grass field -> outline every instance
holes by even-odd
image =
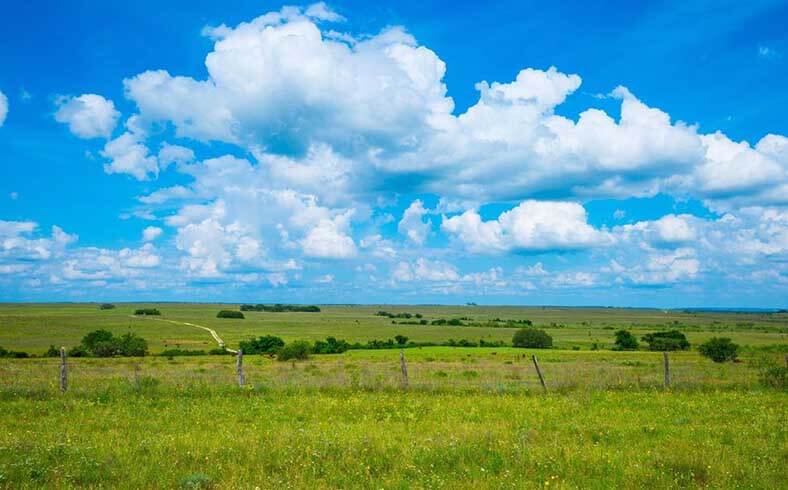
[[[723,335],[748,348],[788,345],[788,314],[740,313],[687,313],[649,309],[498,307],[393,306],[381,305],[359,306],[323,306],[321,313],[281,313],[247,312],[245,320],[217,319],[216,314],[221,308],[237,309],[237,305],[163,303],[159,304],[120,304],[113,310],[99,310],[96,304],[78,304],[0,305],[0,346],[40,354],[50,345],[76,345],[86,333],[102,327],[118,334],[131,330],[148,340],[153,353],[164,350],[166,346],[196,349],[208,349],[216,345],[205,331],[175,324],[131,317],[135,309],[151,307],[161,309],[163,319],[196,323],[216,329],[230,347],[251,336],[274,334],[287,340],[318,340],[330,335],[352,342],[391,338],[401,333],[416,342],[439,342],[454,339],[511,341],[515,329],[499,328],[405,325],[393,324],[391,319],[374,315],[378,311],[421,313],[428,319],[470,318],[480,323],[495,318],[521,320],[526,318],[552,335],[557,348],[590,348],[595,342],[602,346],[612,346],[614,330],[627,328],[641,334],[663,328],[676,328],[686,333],[693,345],[714,336]]]
[[[99,311],[95,305],[0,305],[0,346],[39,354],[50,345],[77,345],[84,334],[101,327],[120,334],[130,329],[150,341],[153,352],[172,346],[206,349],[216,346],[208,332],[192,327],[129,316],[137,306],[159,307],[163,318],[213,327],[232,346],[246,337],[271,333],[289,340],[337,337],[357,342],[406,335],[417,341],[442,341],[452,338],[511,340],[512,328],[391,325],[391,319],[373,316],[379,310],[421,313],[428,318],[529,319],[555,336],[557,349],[427,347],[406,349],[410,388],[402,390],[398,350],[360,350],[284,363],[262,356],[245,356],[246,387],[238,388],[233,356],[69,359],[69,392],[58,392],[58,359],[0,359],[0,488],[537,488],[784,488],[788,477],[788,392],[762,386],[759,378],[763,359],[781,363],[786,347],[786,315],[666,312],[649,310],[395,306],[324,307],[321,313],[247,313],[245,320],[216,320],[216,312],[228,305],[161,304],[157,305],[119,305],[115,310]],[[740,363],[715,364],[693,351],[671,353],[672,387],[664,389],[661,352],[611,352],[612,333],[623,326],[641,334],[661,328],[679,328],[694,343],[717,334],[730,337],[743,346]],[[549,391],[543,393],[529,356],[537,354]],[[595,341],[604,348],[590,350]]]

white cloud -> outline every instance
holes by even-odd
[[[181,146],[163,143],[158,154],[158,160],[162,169],[166,169],[170,164],[182,165],[190,163],[195,160],[195,155],[192,149]]]
[[[150,268],[158,266],[162,259],[157,255],[155,247],[151,243],[147,243],[138,249],[133,249],[125,248],[119,251],[118,256],[121,261],[125,266],[135,268]]]
[[[462,278],[456,268],[452,265],[441,261],[433,261],[423,258],[418,258],[414,264],[406,262],[399,262],[392,272],[392,280],[400,282],[425,281],[431,281],[448,282],[460,280]]]
[[[120,113],[116,110],[113,102],[99,95],[93,94],[84,94],[77,97],[61,96],[55,101],[58,108],[54,116],[56,121],[67,124],[71,132],[78,137],[86,139],[100,137],[109,138],[116,126]]]
[[[546,251],[560,249],[575,249],[609,245],[613,242],[613,238],[608,232],[597,230],[588,224],[585,209],[577,203],[527,200],[521,203],[516,207],[501,214],[497,220],[483,221],[477,211],[471,209],[460,215],[449,218],[444,217],[441,228],[446,232],[454,236],[470,250],[476,252],[490,253],[513,250]]]
[[[328,284],[333,282],[334,280],[334,275],[330,274],[326,274],[315,279],[315,282],[319,284]]]
[[[156,240],[158,237],[162,235],[163,231],[161,228],[153,226],[147,226],[143,231],[142,237],[144,241],[148,242]]]
[[[135,134],[131,132],[126,132],[117,138],[106,143],[100,154],[111,161],[103,166],[106,173],[111,174],[116,173],[133,175],[137,180],[147,180],[151,173],[154,177],[158,176],[159,169],[156,157],[149,155],[148,147],[140,142],[140,138]]]
[[[336,259],[343,259],[353,257],[356,253],[356,247],[352,238],[346,234],[347,222],[347,218],[343,215],[331,220],[325,219],[320,221],[315,227],[311,228],[301,242],[301,245],[305,254],[310,257]]]
[[[0,93],[0,127],[2,127],[6,119],[9,109],[8,100],[1,90]]]
[[[421,200],[414,200],[404,212],[402,219],[398,225],[398,231],[407,236],[409,240],[419,245],[424,243],[430,231],[431,225],[430,221],[423,221],[421,218],[429,212],[424,208]]]

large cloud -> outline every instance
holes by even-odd
[[[95,94],[84,94],[77,97],[63,96],[56,99],[57,110],[54,116],[57,121],[68,125],[71,132],[78,137],[87,139],[99,137],[109,138],[116,126],[120,113],[116,110],[113,102]]]
[[[484,221],[476,210],[469,210],[462,214],[449,218],[444,217],[442,227],[444,231],[456,237],[470,250],[475,252],[490,253],[513,250],[536,251],[546,251],[585,248],[612,244],[613,238],[609,233],[595,229],[587,223],[586,211],[580,204],[569,202],[544,202],[529,200],[521,203],[516,207],[503,213],[496,220]]]

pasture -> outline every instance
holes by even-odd
[[[509,347],[412,347],[404,350],[409,373],[409,389],[403,389],[398,349],[352,350],[340,354],[314,355],[307,361],[280,362],[267,356],[244,356],[246,386],[238,388],[234,356],[69,358],[69,390],[58,392],[58,358],[0,359],[0,488],[81,487],[148,488],[609,488],[729,487],[780,488],[788,478],[787,392],[761,384],[763,362],[781,362],[788,347],[785,314],[684,313],[653,310],[400,306],[321,306],[321,313],[245,312],[245,320],[216,319],[217,311],[238,305],[120,304],[113,310],[99,310],[96,305],[0,305],[0,346],[40,355],[50,344],[75,346],[86,333],[103,327],[119,335],[130,330],[148,340],[153,354],[169,347],[209,349],[217,345],[207,331],[165,320],[203,325],[216,330],[230,348],[249,337],[275,333],[288,341],[333,336],[355,342],[405,335],[415,341],[492,340],[510,341],[515,328],[392,324],[392,319],[374,315],[378,311],[421,313],[425,318],[468,318],[480,324],[496,318],[527,319],[554,336],[556,348],[535,350]],[[666,328],[680,328],[694,345],[710,336],[729,336],[742,346],[740,362],[715,364],[693,350],[670,353],[673,383],[669,389],[662,387],[662,353],[645,351],[611,352],[613,331],[625,327],[640,335]],[[537,354],[549,391],[542,391],[529,356]],[[135,308],[159,308],[162,318],[130,318]]]

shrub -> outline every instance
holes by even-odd
[[[67,355],[70,357],[76,357],[74,358],[83,357],[89,357],[90,355],[87,349],[82,345],[78,345],[68,350]]]
[[[714,337],[699,346],[698,349],[701,354],[715,362],[720,363],[728,361],[733,361],[737,356],[739,346],[732,342],[730,338],[720,338]]]
[[[135,310],[134,315],[152,315],[156,316],[161,314],[159,310],[154,308],[142,308],[144,309],[139,309]]]
[[[202,473],[196,473],[185,476],[180,482],[180,487],[185,490],[204,489],[209,489],[214,487],[214,480],[209,476]]]
[[[764,386],[786,390],[788,387],[788,366],[783,366],[776,364],[770,364],[762,367],[759,374],[759,380]]]
[[[218,347],[216,348],[210,349],[207,354],[210,355],[230,355],[231,353],[224,348]]]
[[[55,347],[54,345],[50,345],[46,352],[43,355],[43,357],[51,358],[60,356],[60,350]]]
[[[276,312],[319,312],[321,311],[319,307],[312,305],[285,305],[281,304],[269,305],[260,304],[254,305],[245,304],[240,306],[240,311],[253,311]]]
[[[99,343],[112,341],[113,337],[112,332],[103,329],[99,329],[91,332],[84,336],[82,340],[82,344],[87,351],[94,351]]]
[[[217,318],[243,319],[245,318],[243,313],[241,311],[227,310],[222,310],[217,314]]]
[[[346,351],[350,348],[350,344],[344,340],[338,340],[333,337],[329,337],[324,341],[316,341],[311,351],[316,354],[331,354],[342,353]]]
[[[0,357],[21,359],[22,358],[28,358],[31,356],[25,352],[5,350],[7,349],[0,347]]]
[[[268,335],[257,338],[259,339],[250,338],[249,340],[239,342],[239,347],[243,352],[245,354],[265,354],[272,355],[285,345],[284,341],[280,338],[275,336]]]
[[[615,350],[636,350],[638,347],[638,342],[635,336],[630,332],[626,330],[620,330],[615,333]]]
[[[397,335],[394,338],[397,344],[401,346],[407,344],[408,340],[409,340],[407,336]]]
[[[116,305],[108,303],[103,303],[105,304],[101,304],[99,307],[100,310],[107,310],[114,309]]]
[[[294,360],[303,360],[308,359],[311,347],[308,341],[293,341],[281,348],[277,354],[277,359],[281,361]]]
[[[119,349],[121,355],[131,357],[141,357],[147,355],[148,345],[146,340],[133,333],[129,332],[120,337],[117,341]]]
[[[690,344],[687,340],[684,334],[676,330],[672,330],[668,331],[652,333],[642,336],[642,340],[649,344],[649,350],[656,351],[665,351],[686,350],[690,348]]]
[[[552,337],[543,330],[528,328],[524,328],[519,330],[514,334],[512,342],[514,347],[535,348],[551,348],[553,340]]]

